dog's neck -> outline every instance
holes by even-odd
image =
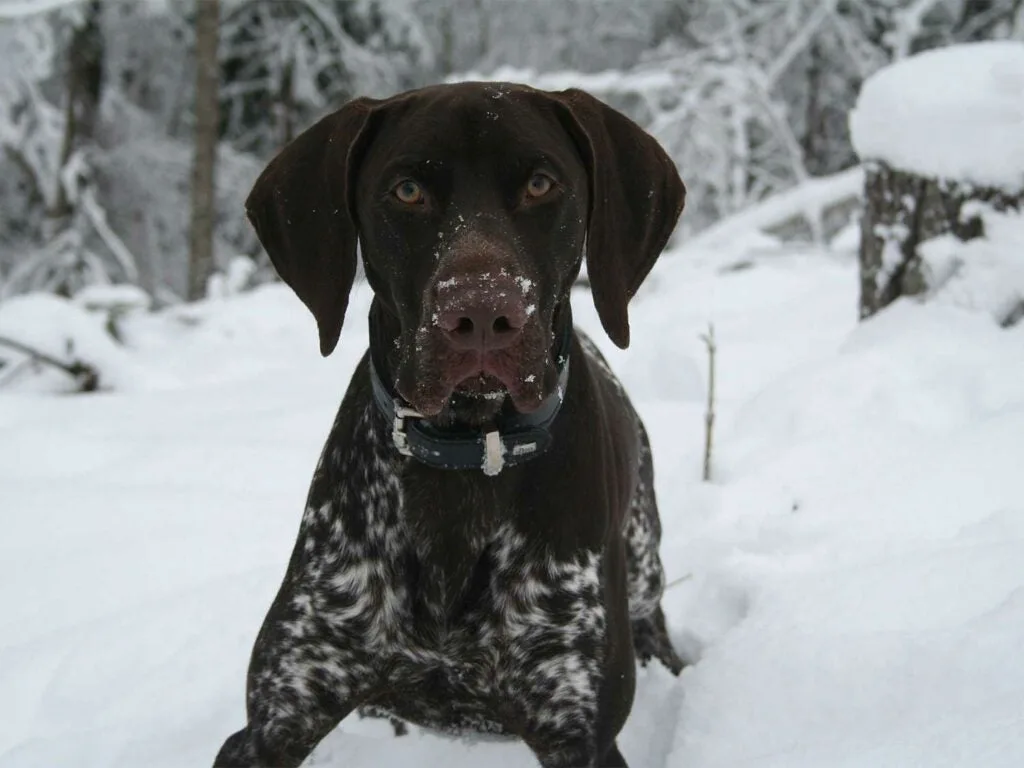
[[[555,312],[553,348],[550,352],[558,368],[558,386],[534,413],[524,415],[515,411],[508,396],[502,399],[475,397],[454,392],[437,416],[428,419],[420,416],[406,406],[396,394],[393,382],[399,354],[399,321],[375,299],[370,310],[371,375],[375,401],[378,407],[397,427],[406,415],[415,420],[414,435],[396,434],[394,438],[400,450],[430,464],[451,469],[482,468],[485,474],[497,474],[504,465],[520,463],[544,452],[550,441],[550,428],[559,412],[569,373],[569,353],[572,335],[571,311],[568,300]]]

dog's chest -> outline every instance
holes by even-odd
[[[442,573],[426,573],[420,563],[418,580],[408,572],[418,567],[412,557],[394,567],[394,580],[369,625],[378,629],[367,641],[373,649],[376,670],[386,684],[373,702],[381,710],[423,726],[441,730],[502,733],[514,728],[525,712],[535,711],[534,698],[551,689],[551,669],[577,670],[577,679],[557,680],[558,687],[585,691],[589,684],[579,678],[590,672],[574,647],[581,637],[592,636],[603,623],[597,556],[584,554],[572,561],[558,562],[546,557],[532,556],[524,538],[510,526],[503,526],[483,548],[464,585],[452,591],[437,588],[432,580],[445,577]]]
[[[369,413],[359,424],[357,439],[363,450],[327,453],[324,460],[337,462],[343,482],[319,504],[310,504],[305,521],[306,587],[296,587],[291,606],[295,614],[288,631],[297,639],[312,640],[325,632],[339,640],[324,640],[341,652],[336,661],[349,678],[373,682],[363,709],[393,714],[416,724],[445,731],[516,732],[526,714],[545,710],[550,700],[570,702],[580,711],[596,705],[598,673],[604,646],[605,618],[598,553],[584,550],[559,558],[518,530],[513,519],[461,529],[453,524],[424,529],[422,499],[402,483],[380,426]],[[453,522],[471,510],[449,510]]]

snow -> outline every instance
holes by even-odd
[[[121,283],[123,284],[94,284],[86,286],[77,292],[73,298],[74,302],[88,309],[96,310],[105,309],[148,309],[152,302],[148,294],[140,288],[134,285]]]
[[[801,218],[810,222],[819,221],[826,210],[857,199],[861,195],[864,184],[864,170],[856,166],[845,171],[826,177],[810,178],[790,189],[771,196],[764,201],[754,205],[707,228],[688,241],[689,247],[704,251],[714,251],[716,247],[735,245],[741,233],[745,235],[755,235],[781,226],[792,220]]]
[[[856,152],[864,160],[881,160],[894,167],[927,176],[963,181],[1013,191],[1024,190],[1024,42],[991,41],[952,46],[921,53],[881,69],[866,80],[850,117],[851,138]]]
[[[127,389],[140,388],[158,388],[167,382],[152,370],[145,367],[112,339],[104,328],[105,316],[90,313],[69,300],[51,294],[28,294],[7,299],[0,304],[0,336],[20,343],[69,365],[75,362],[85,363],[99,370],[101,388]],[[29,365],[26,355],[0,344],[0,382],[20,391],[49,392],[70,392],[76,389],[74,380],[67,374],[48,366]]]
[[[446,82],[476,81],[526,83],[541,90],[558,91],[574,88],[581,89],[590,93],[602,93],[610,91],[629,91],[642,92],[675,87],[676,83],[671,73],[659,68],[643,68],[630,72],[611,70],[594,73],[589,73],[566,70],[543,72],[503,65],[488,73],[476,72],[458,73],[447,78]]]
[[[863,324],[856,323],[857,270],[852,254],[775,246],[770,256],[744,251],[751,241],[740,231],[727,250],[748,267],[724,272],[717,256],[686,246],[662,260],[632,308],[633,347],[622,352],[606,341],[585,292],[576,296],[575,315],[620,372],[652,434],[664,533],[663,553],[672,587],[664,601],[673,638],[694,664],[676,680],[658,666],[639,671],[636,704],[619,744],[631,765],[655,768],[794,768],[903,766],[1017,768],[1024,760],[1024,472],[1024,325],[1001,330],[986,309],[901,301]],[[224,737],[242,725],[245,669],[253,638],[284,572],[313,468],[346,382],[366,342],[367,289],[357,287],[336,355],[319,359],[314,322],[287,289],[275,285],[186,307],[126,317],[124,357],[153,377],[97,396],[0,393],[0,671],[0,766],[151,767],[209,764]],[[395,739],[386,723],[349,718],[321,746],[309,764],[358,768],[419,765],[525,767],[535,763],[520,743],[458,742],[417,732]],[[97,319],[69,303],[0,304],[0,331],[39,328],[37,341],[58,349],[67,327],[31,318],[58,317],[88,338]],[[701,482],[706,353],[701,339],[712,321],[717,342],[718,419],[712,483]]]
[[[1024,214],[1015,211],[997,212],[980,203],[968,203],[962,219],[977,215],[983,222],[985,236],[964,242],[952,235],[943,235],[919,245],[920,254],[930,272],[928,300],[988,312],[996,322],[1005,322],[1024,306],[1024,236]]]
[[[81,3],[82,0],[0,0],[0,20],[11,20],[29,16],[40,15]]]

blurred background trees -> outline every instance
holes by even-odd
[[[690,191],[681,236],[707,228],[721,218],[809,180],[841,172],[855,164],[846,118],[864,78],[885,64],[917,51],[961,41],[1024,37],[1024,0],[221,0],[217,8],[216,188],[198,207],[210,216],[212,264],[189,268],[196,127],[205,112],[196,109],[197,24],[203,13],[196,3],[149,0],[0,0],[0,194],[0,296],[40,289],[68,295],[96,283],[131,283],[166,304],[199,294],[213,276],[220,290],[237,290],[270,274],[242,212],[243,199],[260,169],[278,148],[318,117],[356,94],[382,95],[444,79],[495,78],[524,81],[548,88],[583,87],[623,110],[659,137],[678,163]],[[849,221],[857,206],[855,195],[837,216],[819,206],[791,224],[788,235],[821,240]]]

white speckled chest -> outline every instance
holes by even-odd
[[[361,708],[364,713],[389,714],[435,730],[495,733],[514,731],[522,718],[559,717],[557,702],[574,702],[574,711],[591,716],[595,708],[605,624],[599,553],[584,550],[561,562],[539,551],[510,523],[503,523],[477,545],[480,553],[456,606],[445,606],[439,598],[442,575],[424,569],[404,518],[403,495],[375,413],[369,410],[359,423],[361,444],[369,449],[353,456],[327,455],[321,460],[349,464],[342,476],[356,479],[353,487],[342,485],[332,500],[307,506],[301,548],[305,561],[303,584],[293,586],[286,631],[305,648],[318,669],[328,660],[343,694],[349,696],[356,681],[374,691]],[[298,661],[278,683],[299,690],[306,672]],[[359,518],[336,514],[339,503],[350,510],[353,493],[358,495]]]

